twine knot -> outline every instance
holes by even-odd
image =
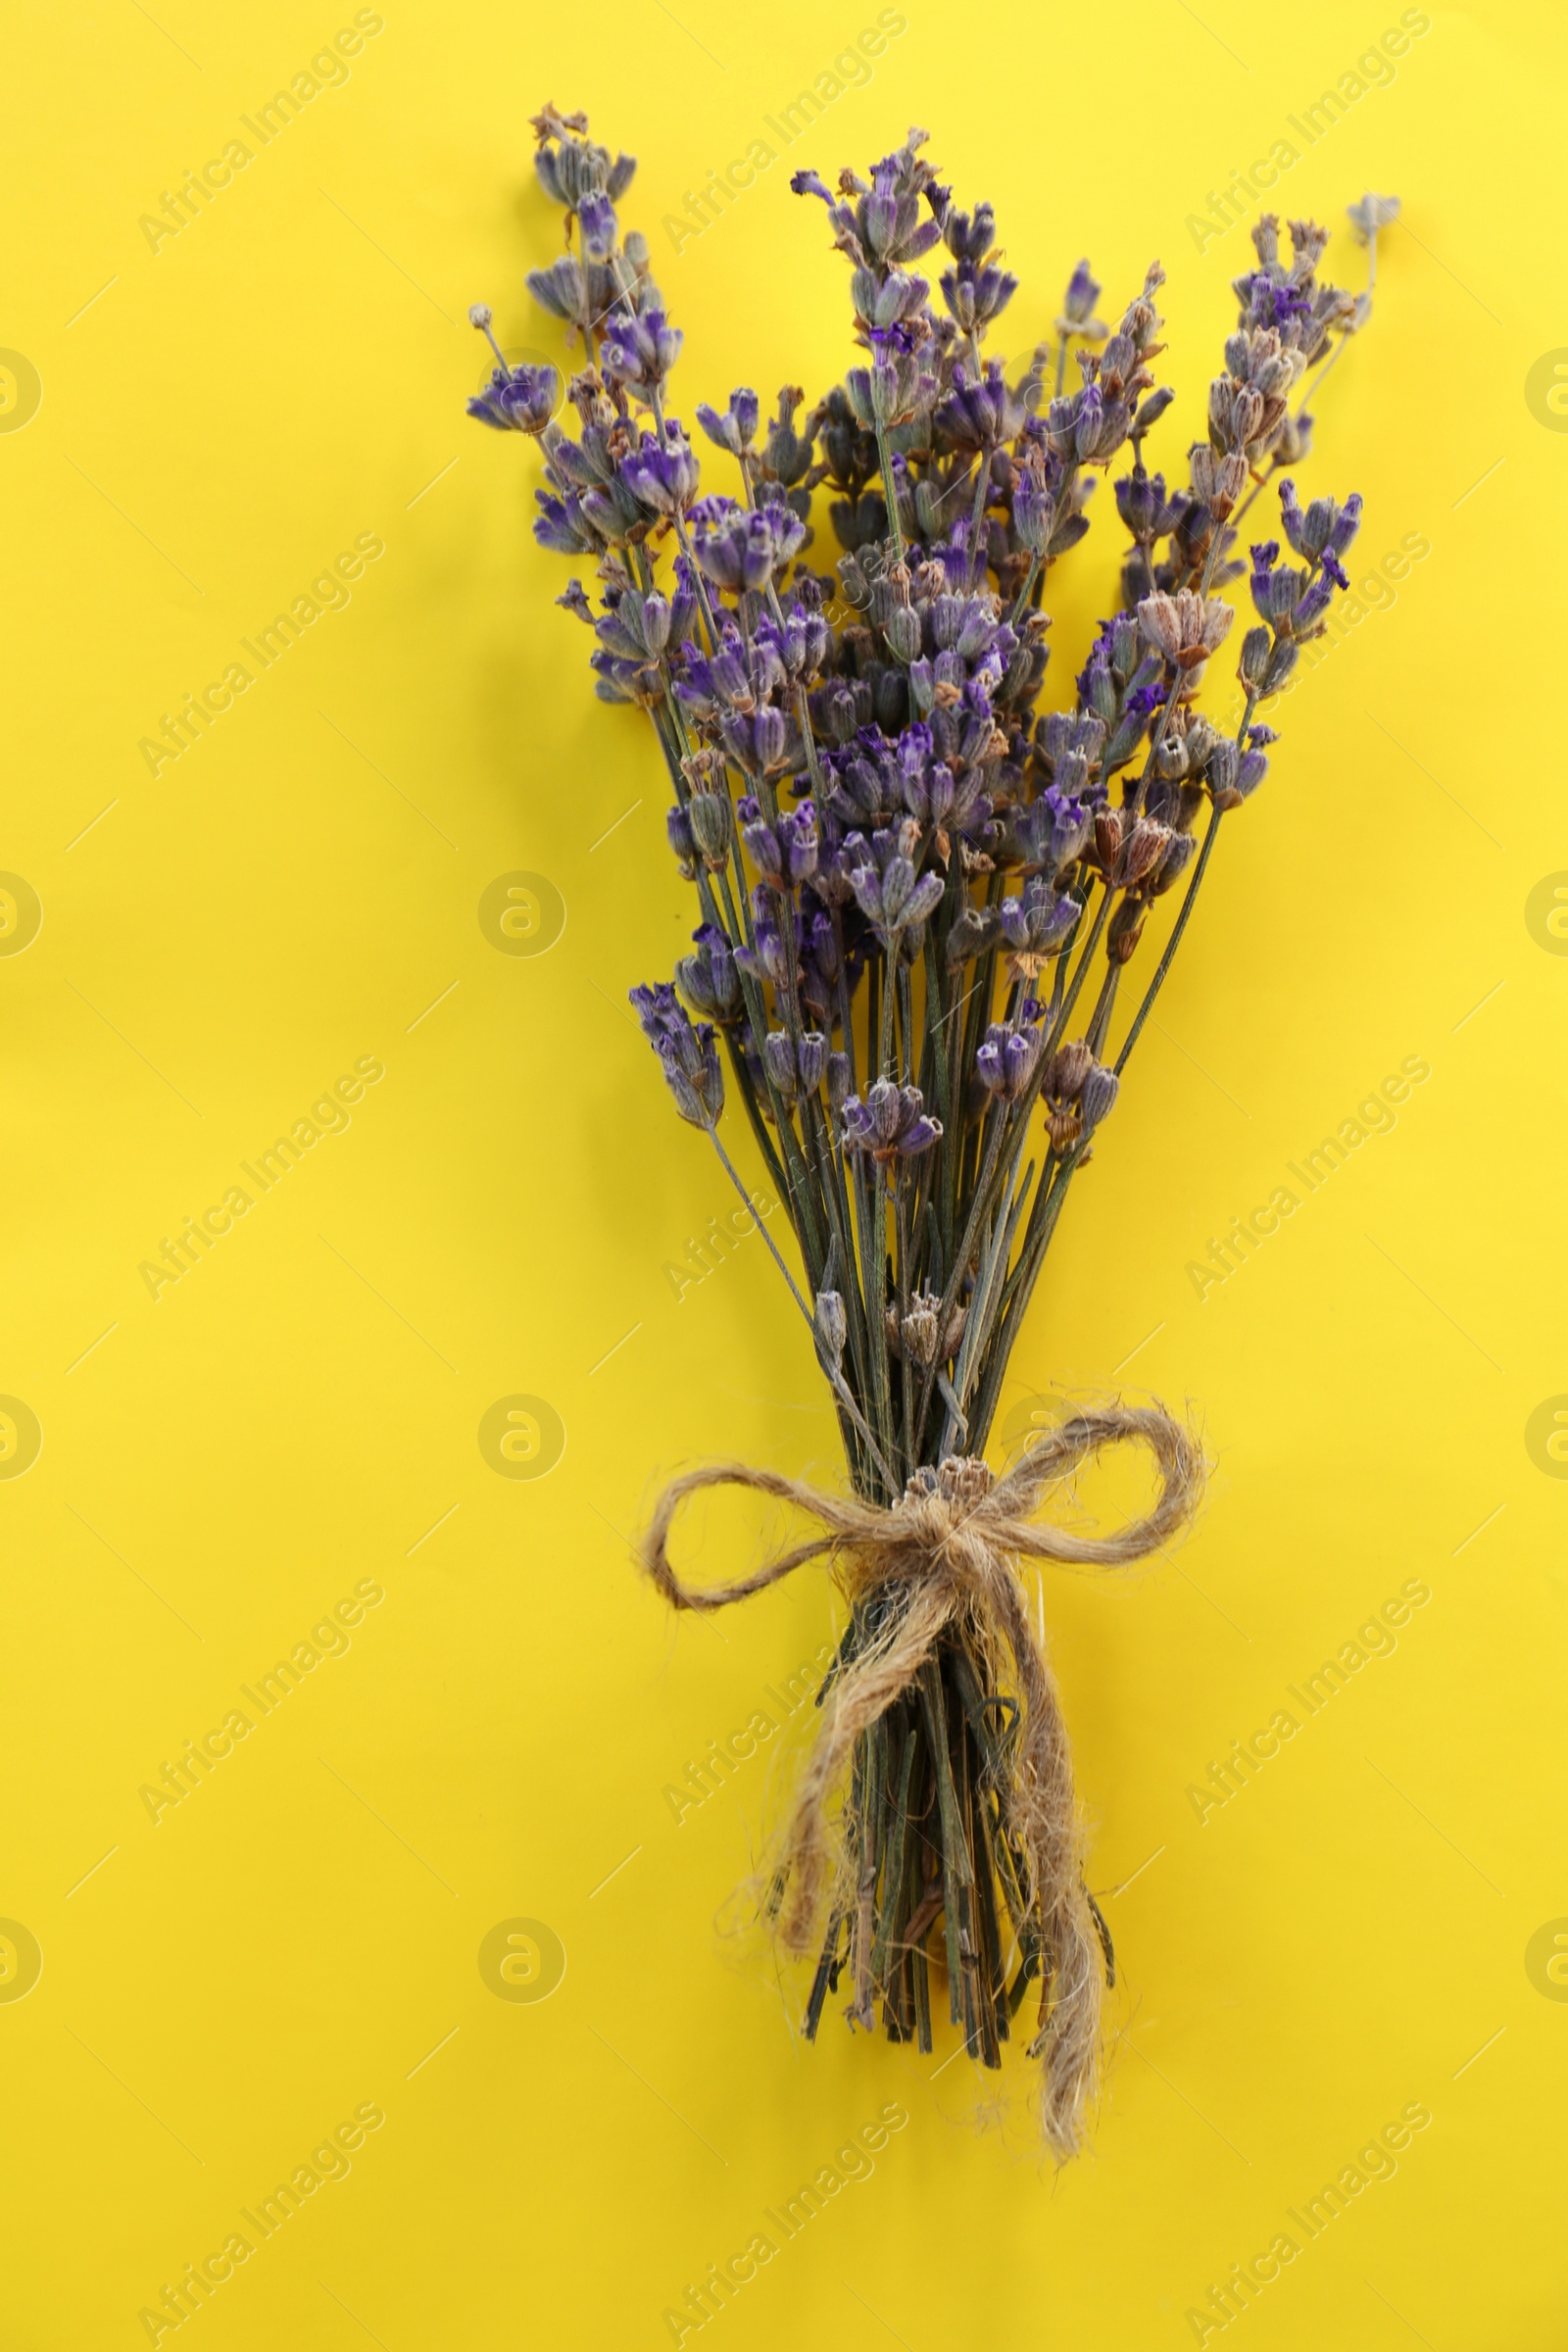
[[[1025,1557],[1113,1567],[1148,1557],[1177,1533],[1197,1509],[1205,1470],[1194,1434],[1161,1408],[1115,1404],[1077,1412],[1037,1438],[1008,1472],[997,1479],[982,1458],[954,1456],[914,1472],[892,1506],[824,1492],[781,1474],[735,1463],[710,1465],[671,1481],[660,1499],[640,1557],[653,1582],[672,1607],[710,1612],[761,1592],[812,1559],[824,1559],[852,1601],[852,1622],[819,1701],[821,1725],[783,1837],[776,1877],[779,1939],[792,1957],[808,1951],[829,1886],[843,1877],[843,1857],[827,1814],[858,1741],[897,1700],[911,1691],[945,1636],[961,1640],[992,1676],[991,1697],[1005,1697],[1019,1716],[1008,1784],[998,1790],[1004,1829],[1022,1861],[1027,1903],[1039,1920],[1043,1948],[1040,2027],[1030,2052],[1042,2061],[1041,2124],[1058,2157],[1076,2149],[1100,2066],[1101,1940],[1086,1885],[1068,1741],[1052,1669],[1026,1603],[1016,1564]],[[750,1489],[794,1506],[818,1523],[815,1535],[738,1581],[701,1591],[684,1584],[667,1557],[670,1526],[689,1494],[724,1484]],[[1150,1448],[1160,1488],[1149,1512],[1106,1536],[1083,1536],[1034,1519],[1042,1496],[1101,1451],[1132,1440]]]

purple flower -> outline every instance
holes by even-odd
[[[1056,322],[1059,331],[1076,333],[1095,339],[1102,339],[1106,329],[1094,318],[1094,307],[1102,289],[1093,276],[1088,260],[1084,258],[1075,268],[1063,298],[1063,311]]]
[[[985,1089],[1009,1103],[1017,1101],[1027,1090],[1037,1068],[1045,1042],[1045,1032],[1031,1023],[1016,1028],[1002,1024],[991,1024],[976,1056],[976,1072]],[[1026,1000],[1026,1009],[1034,1001]]]
[[[1343,557],[1358,533],[1362,503],[1359,493],[1351,495],[1343,506],[1331,498],[1314,499],[1303,512],[1298,501],[1294,480],[1287,476],[1280,485],[1282,525],[1293,551],[1313,564]],[[1340,572],[1339,585],[1347,587],[1348,582]]]
[[[770,504],[749,512],[733,500],[710,495],[691,509],[692,551],[699,567],[718,587],[732,591],[763,589],[805,541],[806,525],[793,510],[781,504]]]
[[[1119,1089],[1119,1080],[1111,1069],[1095,1062],[1085,1077],[1078,1100],[1080,1117],[1085,1135],[1099,1125],[1113,1107]]]
[[[988,452],[1016,433],[1022,420],[1021,406],[1007,388],[1000,361],[987,361],[978,380],[970,376],[960,362],[954,369],[953,391],[937,410],[937,422],[957,448]]]
[[[940,1139],[943,1131],[941,1123],[925,1116],[921,1092],[915,1087],[900,1088],[882,1078],[871,1086],[864,1100],[853,1095],[843,1103],[843,1142],[846,1149],[867,1154],[880,1166],[920,1155]]]
[[[600,349],[600,367],[606,378],[637,391],[658,392],[679,354],[683,336],[668,324],[662,309],[652,308],[636,318],[623,311],[613,312],[605,326]]]
[[[582,270],[574,254],[564,254],[548,270],[530,271],[525,282],[537,303],[554,317],[568,323],[576,323],[584,318],[586,307],[586,293]]]
[[[699,422],[710,439],[737,457],[749,447],[756,433],[760,412],[760,403],[756,391],[743,387],[732,392],[727,410],[722,416],[707,404],[699,404],[696,412]]]
[[[675,968],[679,989],[706,1018],[722,1023],[739,1018],[742,1007],[742,991],[731,946],[726,933],[711,924],[703,924],[693,934],[696,953],[680,959]]]
[[[608,263],[614,251],[618,230],[614,209],[607,195],[596,193],[583,197],[577,213],[585,259],[597,264]]]
[[[581,495],[572,491],[564,499],[557,499],[542,491],[536,491],[535,496],[541,512],[533,523],[534,535],[543,547],[570,556],[603,556],[606,541],[585,512]]]
[[[674,1096],[678,1114],[687,1122],[709,1131],[714,1128],[723,1106],[724,1087],[712,1027],[706,1023],[694,1026],[669,982],[634,988],[628,995],[646,1035],[660,1056],[665,1079]]]
[[[875,831],[868,845],[860,834],[852,835],[844,846],[856,858],[851,870],[851,883],[859,907],[889,953],[900,934],[927,920],[941,902],[945,886],[940,874],[929,871],[917,879],[913,860],[919,840],[919,825],[908,817],[894,831]]]
[[[684,514],[695,498],[699,482],[699,465],[689,441],[684,436],[677,420],[669,419],[662,445],[656,434],[643,432],[639,448],[621,461],[619,476],[640,506],[657,514]]]
[[[468,416],[499,429],[518,430],[531,435],[541,434],[554,413],[560,397],[560,379],[553,365],[496,368],[487,386],[466,404]]]
[[[1041,872],[1027,882],[1022,897],[1004,898],[999,910],[1001,933],[1010,953],[1009,962],[1016,975],[1034,978],[1045,963],[1059,952],[1081,911],[1078,901],[1069,894],[1057,894],[1051,879]]]

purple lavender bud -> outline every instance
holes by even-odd
[[[1260,618],[1277,632],[1283,624],[1288,625],[1300,594],[1304,575],[1288,565],[1269,570],[1253,572],[1250,582],[1253,602]]]
[[[1255,695],[1260,691],[1267,667],[1272,640],[1269,629],[1255,626],[1245,635],[1239,662],[1238,674],[1243,684]]]
[[[786,718],[782,711],[770,706],[759,710],[754,721],[754,744],[757,766],[764,773],[780,767],[784,763],[787,736]]]
[[[674,1097],[679,1115],[688,1122],[708,1132],[715,1126],[724,1104],[723,1073],[715,1048],[713,1027],[706,1023],[694,1031],[688,1022],[686,1036],[697,1048],[695,1066],[685,1039],[664,1041],[659,1048],[664,1075]]]
[[[819,848],[815,809],[808,799],[794,812],[787,812],[779,819],[778,836],[784,873],[790,885],[797,885],[814,875],[817,866]]]
[[[1276,644],[1269,657],[1261,683],[1261,693],[1266,696],[1279,692],[1291,676],[1298,662],[1299,648],[1292,642],[1284,641]]]
[[[777,884],[783,881],[785,873],[784,855],[773,826],[760,816],[742,825],[742,839],[757,870],[767,881]],[[755,809],[759,805],[752,801],[740,804],[742,811],[749,806]]]
[[[1064,295],[1062,319],[1057,322],[1073,330],[1091,323],[1095,305],[1102,289],[1093,277],[1088,260],[1084,258],[1075,268]]]
[[[837,1372],[841,1364],[847,1338],[847,1318],[842,1295],[830,1290],[823,1290],[816,1294],[813,1310],[813,1322],[818,1344],[825,1361]]]
[[[830,1109],[836,1117],[842,1114],[848,1102],[851,1075],[849,1057],[844,1052],[829,1053],[827,1063],[827,1087]]]
[[[670,846],[684,878],[689,880],[695,878],[697,854],[691,825],[686,810],[678,806],[671,806],[666,812],[666,830]]]
[[[676,645],[682,645],[690,635],[696,620],[698,604],[693,568],[685,556],[678,557],[674,566],[675,592],[671,605],[670,640]]]
[[[809,1095],[814,1094],[822,1083],[828,1061],[828,1042],[825,1033],[808,1030],[801,1034],[797,1055],[797,1063],[801,1092]]]
[[[884,634],[890,651],[899,662],[906,665],[915,660],[920,653],[922,636],[920,615],[911,606],[894,606],[884,624]]]
[[[614,251],[618,230],[614,209],[607,195],[597,193],[583,197],[577,213],[585,259],[597,264],[607,263]]]
[[[1047,488],[1044,469],[1036,466],[1025,466],[1015,475],[1012,494],[1012,522],[1021,546],[1034,556],[1043,556],[1048,548],[1054,520],[1054,506]]]
[[[657,1044],[669,1022],[678,1016],[673,987],[670,983],[642,984],[628,992],[628,1000],[634,1007],[645,1037]]]
[[[1119,1090],[1119,1080],[1111,1069],[1096,1063],[1086,1076],[1079,1099],[1079,1112],[1083,1128],[1086,1134],[1100,1124],[1114,1105]]]
[[[1152,390],[1143,401],[1138,409],[1135,424],[1140,441],[1163,415],[1175,398],[1174,386],[1165,385]]]
[[[940,905],[944,894],[945,885],[941,875],[933,871],[921,876],[906,901],[900,919],[900,929],[912,929],[928,920]]]
[[[769,1032],[763,1043],[763,1061],[770,1081],[785,1102],[793,1102],[797,1090],[797,1071],[793,1044],[787,1031],[778,1030]]]
[[[1291,612],[1289,624],[1291,632],[1298,636],[1305,636],[1314,630],[1331,605],[1335,584],[1325,569],[1305,590]]]
[[[1256,790],[1266,775],[1269,763],[1265,754],[1259,751],[1247,751],[1240,760],[1236,779],[1236,790],[1245,799]]]
[[[1133,473],[1120,477],[1114,486],[1118,514],[1129,533],[1140,542],[1148,542],[1165,528],[1166,486],[1162,474],[1150,475],[1139,466]]]
[[[1331,530],[1328,544],[1335,556],[1344,556],[1358,533],[1363,501],[1360,493],[1352,493],[1338,514]]]

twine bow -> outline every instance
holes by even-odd
[[[1045,1940],[1041,2030],[1031,2052],[1042,2060],[1041,2119],[1048,2142],[1059,2157],[1076,2150],[1100,2068],[1101,1946],[1085,1883],[1068,1740],[1051,1665],[1035,1632],[1014,1563],[1028,1558],[1114,1568],[1150,1556],[1190,1519],[1200,1495],[1205,1462],[1193,1433],[1161,1409],[1117,1404],[1079,1412],[1041,1436],[1000,1481],[981,1458],[955,1457],[916,1473],[892,1508],[820,1491],[785,1475],[737,1463],[710,1465],[672,1480],[660,1498],[641,1556],[654,1583],[673,1608],[710,1612],[760,1592],[813,1559],[825,1558],[854,1607],[880,1593],[898,1595],[877,1633],[843,1663],[822,1698],[822,1723],[783,1836],[779,1879],[788,1887],[777,1930],[787,1953],[806,1953],[838,1861],[827,1810],[858,1739],[914,1683],[945,1633],[961,1635],[991,1671],[991,1689],[1010,1680],[1022,1717],[1011,1783],[999,1790],[1005,1822],[1034,1878],[1025,1897],[1038,1904]],[[684,1584],[668,1558],[669,1530],[687,1495],[717,1485],[747,1488],[795,1506],[818,1522],[819,1533],[740,1580],[701,1591]],[[1033,1520],[1043,1494],[1103,1449],[1131,1440],[1148,1446],[1159,1475],[1160,1491],[1149,1513],[1104,1537],[1085,1537]]]

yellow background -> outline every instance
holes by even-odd
[[[1116,1584],[1053,1575],[1045,1593],[1094,1846],[1125,1983],[1096,2153],[1057,2179],[985,2127],[995,2082],[953,2060],[853,2038],[831,2010],[814,2052],[791,2031],[800,1985],[714,1931],[755,1851],[785,1769],[780,1745],[677,1827],[662,1795],[826,1637],[821,1582],[802,1579],[713,1626],[672,1626],[627,1553],[657,1479],[704,1456],[833,1475],[833,1427],[793,1309],[755,1238],[678,1302],[667,1275],[726,1187],[622,1010],[629,983],[667,972],[695,916],[663,845],[662,776],[642,720],[593,702],[584,635],[528,530],[536,456],[461,412],[483,359],[466,305],[481,295],[508,345],[560,350],[521,283],[560,226],[533,183],[526,116],[547,98],[643,160],[623,216],[647,228],[685,350],[677,409],[748,382],[816,396],[848,358],[845,270],[788,190],[802,163],[829,172],[930,127],[961,201],[994,201],[1021,281],[997,347],[1020,355],[1048,329],[1069,270],[1088,251],[1114,318],[1157,253],[1168,270],[1169,373],[1181,405],[1156,437],[1179,471],[1247,258],[1244,228],[1200,252],[1187,218],[1398,18],[1367,0],[1261,16],[1237,0],[1122,9],[944,11],[915,0],[869,84],[677,258],[659,222],[827,67],[863,20],[849,5],[590,12],[387,1],[384,30],[176,239],[137,225],[353,13],[204,0],[21,11],[14,32],[3,345],[27,356],[43,404],[0,452],[6,659],[0,862],[39,895],[43,924],[0,977],[7,1079],[1,1386],[38,1415],[43,1446],[4,1483],[3,1913],[37,1938],[43,1972],[1,2005],[5,2337],[16,2352],[145,2341],[137,2315],[362,2104],[386,2123],[189,2322],[209,2347],[640,2345],[670,2340],[662,2313],[893,2099],[910,2122],[703,2333],[732,2347],[1001,2343],[1154,2352],[1193,2340],[1186,2311],[1414,2101],[1432,2111],[1395,2177],[1372,2185],[1237,2322],[1261,2346],[1545,2352],[1561,2329],[1559,2186],[1567,2008],[1524,1959],[1535,1931],[1563,1915],[1563,1518],[1568,1493],[1526,1449],[1535,1408],[1568,1389],[1561,1207],[1565,961],[1531,933],[1525,901],[1568,852],[1551,697],[1559,668],[1566,441],[1524,394],[1541,357],[1568,343],[1561,303],[1562,18],[1544,5],[1435,6],[1391,84],[1368,92],[1290,173],[1280,198],[1334,222],[1365,187],[1398,190],[1406,225],[1385,237],[1377,315],[1322,401],[1304,487],[1361,488],[1367,564],[1411,531],[1431,556],[1286,705],[1262,794],[1232,820],[1207,897],[1093,1168],[1077,1189],[1004,1399],[1101,1384],[1193,1400],[1219,1468],[1204,1516],[1179,1555]],[[1432,1078],[1245,1269],[1200,1303],[1186,1264],[1409,1054]],[[136,749],[360,533],[386,550],[356,586],[179,760],[153,778]],[[386,1075],[195,1270],[153,1301],[137,1267],[364,1055]],[[1434,1595],[1276,1761],[1201,1826],[1186,1792],[1408,1578]],[[329,1660],[156,1826],[137,1795],[364,1579],[386,1598]],[[547,1479],[502,1479],[480,1454],[482,1415],[517,1394],[544,1397],[564,1420],[564,1458]],[[1102,523],[1054,589],[1056,703],[1106,609],[1119,534]],[[495,877],[522,869],[555,884],[565,930],[548,956],[496,952],[476,909]],[[563,1940],[566,1976],[548,2001],[496,1998],[476,1959],[500,1923],[541,1920]],[[716,1513],[699,1557],[710,1573],[761,1531]]]

